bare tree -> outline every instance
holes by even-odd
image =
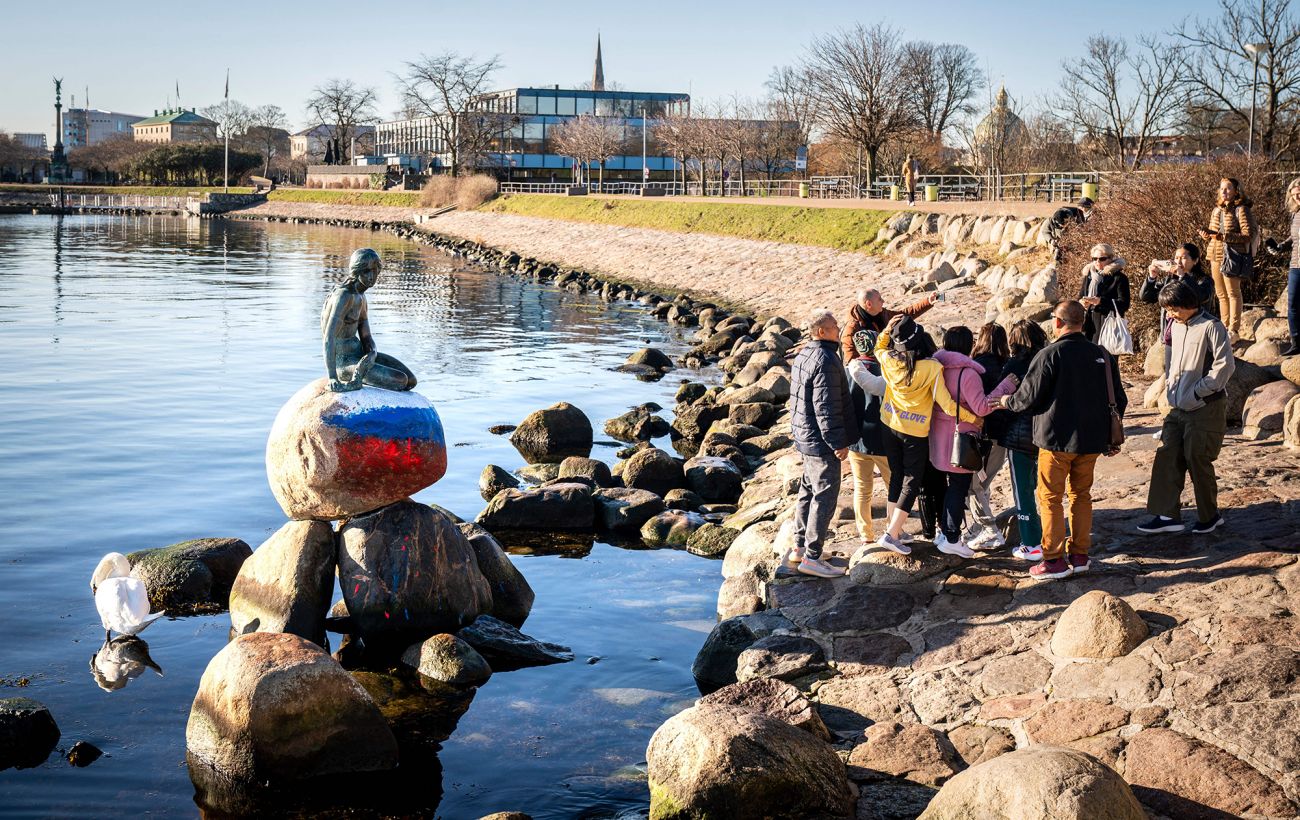
[[[1119,168],[1137,169],[1150,151],[1153,137],[1174,125],[1182,108],[1185,68],[1186,62],[1182,51],[1147,37],[1139,38],[1137,49],[1131,49],[1125,39],[1095,34],[1088,41],[1088,53],[1080,59],[1064,62],[1058,113],[1082,132],[1085,144]]]
[[[198,113],[217,123],[217,140],[223,140],[228,136],[233,140],[243,135],[250,125],[251,110],[248,106],[235,99],[223,99],[223,101],[200,109]]]
[[[372,123],[377,117],[375,108],[376,93],[374,88],[358,86],[351,80],[331,79],[316,87],[306,102],[306,109],[313,120],[330,127],[335,157],[341,157],[345,151],[351,160],[351,142],[357,125]]]
[[[1254,87],[1254,56],[1244,48],[1246,44],[1266,44],[1267,52],[1261,55],[1255,128],[1259,150],[1272,157],[1294,156],[1300,148],[1300,40],[1300,23],[1292,9],[1290,0],[1219,0],[1219,17],[1215,19],[1186,21],[1174,32],[1186,52],[1190,68],[1188,75],[1195,97],[1204,104],[1224,113],[1243,131],[1248,130]]]
[[[751,131],[749,143],[748,164],[759,174],[769,180],[793,169],[798,148],[806,143],[806,138],[799,124],[794,120],[784,118],[784,109],[769,99],[763,104],[762,117],[748,124]]]
[[[932,136],[941,137],[955,118],[975,113],[973,102],[975,94],[984,86],[984,77],[978,66],[975,54],[964,45],[946,43],[940,44],[918,41],[909,43],[904,48],[904,71],[911,94],[911,104],[921,127]]]
[[[808,72],[801,67],[784,66],[775,68],[765,85],[768,90],[767,109],[769,118],[797,123],[804,145],[810,140],[819,115],[818,98]]]
[[[581,114],[549,129],[548,141],[560,154],[574,158],[587,168],[596,163],[598,170],[598,185],[603,187],[603,172],[608,159],[624,152],[626,144],[622,119],[601,117],[590,114]]]
[[[682,169],[682,182],[685,186],[687,171],[692,162],[700,162],[699,169],[703,189],[702,140],[702,129],[695,118],[679,114],[668,114],[658,118],[653,126],[655,142],[660,145],[672,156]]]
[[[888,140],[914,126],[916,121],[904,66],[903,51],[896,31],[882,24],[865,27],[860,25],[818,38],[809,47],[802,64],[817,100],[819,122],[829,136],[853,143],[865,154],[867,184],[875,180],[879,152]]]
[[[284,112],[277,106],[267,104],[251,110],[249,114],[248,125],[242,141],[247,148],[258,151],[263,157],[263,176],[268,176],[272,160],[279,154],[288,152],[289,136],[286,129],[288,122]]]
[[[448,50],[432,55],[421,55],[417,60],[405,63],[405,73],[397,77],[405,109],[411,115],[432,117],[440,140],[450,154],[452,174],[458,175],[463,167],[475,165],[499,130],[501,118],[475,109],[475,100],[488,90],[492,75],[501,68],[500,58],[495,56],[482,60]]]
[[[1213,101],[1202,98],[1192,97],[1187,101],[1182,117],[1181,134],[1194,145],[1197,153],[1203,157],[1210,157],[1213,150],[1242,136],[1240,121]]]

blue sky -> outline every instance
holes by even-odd
[[[680,2],[676,0],[637,2],[358,3],[317,0],[299,3],[265,2],[159,3],[62,0],[54,13],[38,2],[6,3],[0,19],[0,130],[53,132],[52,75],[65,77],[65,106],[73,93],[83,105],[87,85],[93,107],[145,115],[165,106],[179,80],[182,105],[197,108],[220,100],[226,65],[231,67],[231,96],[253,106],[273,102],[285,110],[295,128],[306,124],[303,103],[314,85],[329,77],[347,77],[378,88],[381,116],[390,117],[398,102],[391,74],[421,53],[450,49],[482,55],[499,54],[505,64],[495,86],[573,84],[589,79],[597,29],[604,44],[606,78],[632,90],[689,91],[697,99],[759,94],[773,66],[794,61],[804,44],[817,34],[858,22],[887,21],[910,38],[963,43],[975,51],[996,85],[1004,80],[1011,95],[1026,103],[1056,87],[1061,61],[1080,53],[1087,35],[1101,31],[1131,34],[1164,31],[1187,15],[1215,16],[1214,0],[1088,0],[1084,2],[964,2],[941,0],[926,2]]]

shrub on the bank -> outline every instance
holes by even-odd
[[[453,177],[446,175],[435,175],[426,183],[421,196],[421,205],[428,207],[442,207],[453,204],[463,210],[469,210],[479,207],[493,198],[497,191],[497,181],[488,175],[477,174],[466,177]]]
[[[1170,259],[1177,245],[1192,241],[1204,252],[1206,243],[1200,240],[1196,230],[1206,227],[1216,200],[1220,178],[1235,177],[1253,204],[1252,209],[1264,237],[1273,236],[1280,241],[1288,235],[1290,218],[1282,202],[1291,174],[1281,173],[1275,164],[1241,157],[1229,157],[1209,162],[1157,165],[1135,174],[1118,175],[1107,180],[1104,196],[1092,218],[1082,226],[1067,231],[1061,240],[1064,259],[1059,278],[1062,296],[1073,297],[1079,292],[1082,268],[1088,263],[1091,246],[1101,242],[1111,243],[1126,261],[1134,299],[1128,320],[1135,339],[1144,342],[1157,330],[1159,308],[1139,302],[1137,294],[1151,259]],[[1246,302],[1271,305],[1285,286],[1287,259],[1273,259],[1263,252],[1256,257],[1256,276],[1244,286]]]

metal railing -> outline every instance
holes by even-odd
[[[61,202],[59,194],[48,194],[52,206],[81,210],[185,210],[187,197],[152,195],[69,194],[64,194]]]
[[[698,181],[648,182],[608,181],[602,184],[594,182],[587,185],[588,192],[621,195],[639,195],[643,188],[661,189],[665,196],[746,197],[797,197],[843,199],[861,198],[891,199],[895,185],[899,187],[899,200],[905,196],[900,177],[896,175],[879,176],[871,185],[860,187],[852,176],[816,176],[805,179],[784,179],[710,180],[702,184]],[[1082,196],[1084,183],[1103,184],[1103,174],[1092,170],[1010,174],[994,172],[981,175],[965,174],[919,175],[915,186],[918,197],[923,198],[928,185],[936,186],[939,201],[976,201],[980,200],[1061,202],[1075,200]],[[566,193],[571,183],[500,183],[499,190],[503,193]]]

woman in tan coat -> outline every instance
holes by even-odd
[[[1210,217],[1207,229],[1199,231],[1200,237],[1207,242],[1206,256],[1209,260],[1219,306],[1219,314],[1228,330],[1235,337],[1239,332],[1242,309],[1242,280],[1236,277],[1224,276],[1222,270],[1227,248],[1246,254],[1251,254],[1256,227],[1249,200],[1241,193],[1238,181],[1232,178],[1223,178],[1220,183],[1217,204]]]

